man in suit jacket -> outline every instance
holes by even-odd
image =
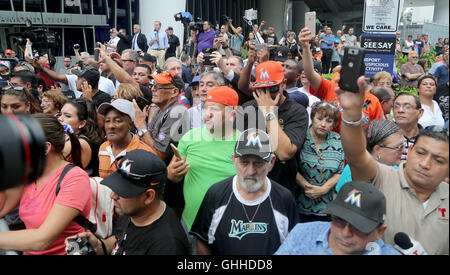
[[[149,47],[147,43],[147,39],[145,35],[141,33],[141,29],[140,25],[136,24],[133,28],[134,34],[132,41],[132,49],[136,51],[140,54],[142,53],[146,53]]]
[[[127,31],[124,29],[120,29],[117,35],[120,39],[117,46],[117,52],[121,55],[123,51],[127,49],[131,49],[132,44],[132,40],[131,36],[127,35]],[[115,29],[112,30],[115,31]]]

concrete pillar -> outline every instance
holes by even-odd
[[[146,36],[154,29],[154,21],[161,21],[162,25],[162,30],[166,30],[169,26],[173,27],[175,35],[180,39],[180,43],[184,44],[182,42],[184,35],[184,25],[180,22],[175,22],[174,15],[180,12],[184,12],[186,8],[186,0],[169,1],[153,0],[146,0],[144,1],[140,1],[140,23],[142,31]]]
[[[434,15],[433,22],[437,24],[445,25],[449,26],[449,1],[447,0],[435,0],[434,9]]]
[[[268,26],[272,26],[275,28],[275,32],[279,40],[283,37],[286,27],[287,29],[285,10],[287,0],[276,0],[278,1],[270,0],[258,0],[258,22],[267,21],[269,25],[266,25],[266,29]]]
[[[304,1],[295,1],[293,3],[292,30],[298,34],[299,33],[301,29],[305,27],[305,13],[310,11],[310,9],[306,4]]]

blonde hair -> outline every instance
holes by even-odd
[[[374,75],[373,83],[375,87],[376,86],[377,86],[379,81],[386,78],[390,80],[392,86],[392,75],[389,73],[385,71],[381,71]]]
[[[140,95],[140,97],[144,97],[144,96],[138,85],[129,83],[121,83],[116,91],[115,98],[119,98],[131,101],[134,99],[137,99]]]
[[[60,91],[52,90],[47,90],[49,91],[45,91],[42,95],[41,98],[43,98],[45,97],[54,101],[55,107],[60,111],[65,104],[66,104],[68,100]]]

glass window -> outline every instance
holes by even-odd
[[[109,18],[108,23],[111,27],[115,27],[115,20],[117,12],[116,11],[114,8],[115,2],[114,0],[108,0],[108,14]]]
[[[0,1],[0,10],[7,11],[11,11],[11,8],[10,1]]]
[[[127,30],[127,34],[130,34],[131,26],[129,25],[128,8],[128,2],[129,0],[125,1],[118,1],[117,4],[117,28],[118,30],[123,28]]]
[[[74,56],[75,54],[73,47],[75,44],[79,44],[81,48],[80,49],[80,53],[86,51],[85,47],[84,46],[84,41],[82,28],[64,28],[64,39],[65,55],[69,55]]]
[[[60,13],[62,12],[61,5],[61,1],[59,0],[46,0],[47,4],[47,12],[52,13]]]
[[[92,56],[94,53],[94,42],[93,29],[89,28],[85,28],[85,32],[87,48],[87,52],[91,54]]]
[[[92,7],[91,6],[91,1],[89,0],[81,0],[81,5],[83,14],[91,14]]]
[[[64,3],[64,13],[75,14],[80,14],[80,7],[78,6],[68,6],[66,2],[67,1],[64,1],[65,5]]]
[[[24,0],[13,0],[14,8],[15,11],[22,11],[24,10],[23,1]]]
[[[44,0],[26,0],[26,11],[31,12],[45,12]]]
[[[105,15],[106,13],[106,1],[104,0],[93,0],[93,6],[94,4],[93,10],[94,8],[94,14],[101,15]]]

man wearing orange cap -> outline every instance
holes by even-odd
[[[283,68],[280,64],[274,61],[268,61],[260,64],[256,68],[256,80],[252,86],[255,90],[253,94],[255,100],[249,101],[243,105],[246,117],[244,117],[244,128],[257,126],[268,134],[271,142],[274,146],[273,150],[277,158],[274,167],[268,177],[284,186],[290,190],[295,194],[297,187],[295,178],[297,171],[297,151],[301,149],[305,140],[309,121],[307,112],[305,107],[288,98],[287,92],[285,90],[287,80],[286,80]]]
[[[402,65],[400,71],[400,77],[402,86],[407,86],[413,88],[417,88],[418,80],[421,76],[422,77],[425,73],[422,67],[418,64],[418,60],[419,56],[417,52],[413,50],[408,55],[408,62]]]
[[[178,96],[180,92],[184,87],[184,83],[181,78],[173,72],[162,71],[162,73],[149,76],[155,80],[155,84],[152,89],[152,101],[156,106],[143,108],[147,110],[140,109],[135,100],[133,101],[136,112],[136,117],[134,122],[141,140],[156,150],[158,156],[165,160],[169,159],[172,154],[170,143],[177,143],[179,139],[184,135],[176,135],[181,127],[181,133],[186,133],[189,128],[188,124],[182,124],[188,118],[187,109],[178,102]],[[146,115],[148,115],[148,126],[146,122]]]
[[[7,49],[6,51],[5,49],[5,54],[6,58],[16,58],[16,54],[13,50],[9,49]]]
[[[233,124],[236,117],[236,109],[239,98],[237,92],[226,86],[220,86],[209,91],[206,98],[203,115],[205,124],[203,127],[196,128],[190,131],[179,141],[178,150],[182,157],[181,159],[174,157],[168,167],[168,179],[174,182],[181,183],[184,177],[183,194],[184,192],[185,205],[182,218],[189,230],[193,223],[203,199],[208,189],[214,184],[237,174],[231,156],[234,151],[234,147],[239,136],[241,133],[233,128]]]

